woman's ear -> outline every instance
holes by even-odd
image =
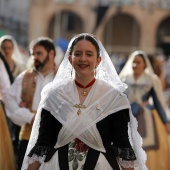
[[[100,64],[101,60],[101,59],[100,55],[97,59],[97,63],[96,67]]]
[[[69,55],[68,59],[71,65],[72,65],[72,56]]]

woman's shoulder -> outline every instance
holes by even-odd
[[[56,98],[58,93],[63,93],[61,92],[68,88],[70,84],[70,82],[61,82],[51,81],[53,82],[49,82],[43,89],[41,93],[41,95],[44,95],[49,97],[50,99],[50,96],[56,96]]]
[[[100,79],[97,79],[97,86],[101,88],[106,88],[114,90],[116,90],[110,83]]]
[[[144,72],[146,73],[143,74],[143,78],[145,78],[146,82],[152,82],[153,84],[153,82],[156,83],[160,83],[160,79],[159,78],[156,74],[152,74]],[[151,81],[151,80],[152,80],[153,81]]]
[[[111,93],[114,94],[112,93],[117,94],[122,94],[122,92],[121,92],[112,85],[107,82],[106,82],[102,80],[98,79],[97,82],[98,91],[105,92],[103,91],[108,92],[110,92],[111,95]]]

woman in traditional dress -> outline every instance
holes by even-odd
[[[16,41],[12,36],[8,35],[5,35],[0,38],[0,50],[4,56],[6,61],[7,62],[11,72],[12,72],[14,78],[18,75],[23,71],[26,69],[27,59],[27,57],[26,56],[22,54]]]
[[[0,60],[0,170],[14,170],[16,169],[15,160],[12,143],[11,138],[8,127],[5,114],[4,112],[4,108],[2,103],[1,98],[5,92],[5,90],[6,90],[10,87],[10,83],[8,75],[5,69],[5,67],[1,59]]]
[[[2,53],[4,57],[0,58],[2,59],[4,63],[10,79],[11,84],[12,84],[14,80],[20,73],[26,69],[27,63],[27,59],[26,55],[22,54],[18,45],[15,39],[10,35],[5,35],[0,38],[0,50]],[[10,134],[11,134],[14,147],[15,154],[17,157],[18,151],[18,144],[20,127],[12,122],[9,118],[7,118],[8,122],[8,125],[10,130]]]
[[[146,156],[141,146],[142,142],[141,138],[137,130],[137,122],[131,112],[130,105],[125,94],[122,93],[126,88],[125,84],[121,82],[109,57],[99,39],[90,34],[84,33],[76,36],[70,41],[67,51],[56,76],[53,82],[49,84],[43,89],[41,102],[34,122],[30,140],[23,164],[22,169],[35,170],[81,170],[79,169],[88,170],[146,170],[147,168],[145,164]]]
[[[119,75],[120,77],[128,86],[127,90],[125,91],[131,104],[132,112],[137,119],[139,125],[138,129],[143,139],[143,147],[146,152],[147,150],[147,163],[148,169],[153,170],[170,170],[170,146],[168,142],[168,134],[170,134],[170,126],[166,117],[165,109],[166,107],[163,97],[161,82],[157,76],[154,72],[151,66],[147,56],[143,51],[135,51],[131,55],[126,64],[122,70]]]

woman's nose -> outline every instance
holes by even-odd
[[[82,54],[80,58],[80,60],[84,61],[85,59],[86,61],[86,55],[84,54]]]

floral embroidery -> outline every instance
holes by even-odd
[[[74,140],[74,141],[69,144],[69,148],[68,155],[69,165],[71,165],[73,170],[82,169],[83,169],[84,164],[87,154],[89,147],[80,140],[77,138],[75,139]]]
[[[85,152],[90,148],[80,140],[77,138],[75,139],[74,140],[76,144],[75,148],[77,148],[75,149],[81,152]]]

